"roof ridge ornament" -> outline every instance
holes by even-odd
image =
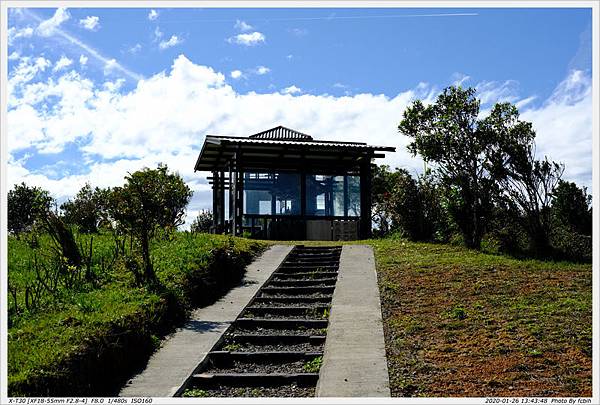
[[[282,126],[278,126],[268,130],[257,133],[249,136],[249,138],[254,139],[280,140],[293,141],[311,141],[313,140],[312,136]]]

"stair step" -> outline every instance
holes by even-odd
[[[295,295],[296,296],[276,297],[261,296],[254,298],[253,302],[257,302],[292,303],[297,303],[302,302],[311,303],[317,302],[330,303],[332,299],[332,295],[325,295],[321,297],[313,297],[309,296]]]
[[[317,384],[319,373],[226,373],[221,373],[217,374],[207,373],[200,373],[192,375],[192,384],[200,388],[205,388],[211,386],[223,384],[234,386],[268,386],[285,385],[295,383],[301,386],[308,386]]]
[[[255,328],[260,327],[274,329],[296,329],[300,327],[318,329],[327,327],[328,323],[327,319],[321,320],[299,319],[280,319],[258,318],[238,318],[236,321],[236,326],[243,328]]]
[[[334,285],[338,278],[317,278],[315,279],[304,279],[282,280],[271,280],[268,285],[269,287],[274,286],[299,286],[297,287],[306,286],[316,285],[323,284]]]
[[[238,334],[234,332],[226,338],[232,340],[236,343],[247,343],[255,345],[280,343],[281,344],[287,344],[310,343],[315,345],[319,345],[325,343],[326,336],[320,336],[316,335],[312,336],[302,335],[286,335],[276,334],[260,335]]]
[[[318,276],[321,277],[336,278],[339,272],[336,271],[316,271],[312,272],[305,272],[287,273],[283,273],[275,274],[274,280],[280,280],[278,279],[287,280],[300,279],[308,277]]]
[[[322,314],[324,310],[327,310],[331,307],[328,305],[318,305],[314,306],[279,306],[259,307],[251,306],[246,308],[245,312],[251,312],[254,314],[259,314],[272,313],[270,314],[293,315],[305,314],[308,312],[315,312],[318,316],[318,314]]]

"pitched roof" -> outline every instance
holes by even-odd
[[[257,169],[265,167],[294,168],[307,167],[313,169],[319,166],[334,168],[350,168],[356,166],[361,159],[383,157],[384,155],[377,152],[395,151],[395,147],[369,145],[363,142],[347,142],[315,140],[309,135],[281,126],[279,126],[247,137],[207,135],[193,170],[213,170],[226,168],[232,158],[238,160],[235,156],[239,153],[243,154],[243,164],[246,169]]]
[[[254,139],[281,140],[290,141],[302,140],[303,141],[310,141],[314,139],[311,136],[282,126],[278,126],[267,130],[249,136],[249,138]]]

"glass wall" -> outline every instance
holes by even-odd
[[[244,206],[243,213],[254,215],[301,215],[301,177],[299,173],[244,173]],[[360,176],[326,175],[310,175],[306,174],[306,194],[305,199],[307,216],[313,216],[360,217]]]
[[[360,216],[360,183],[359,176],[343,176],[321,175],[306,175],[306,215],[313,216]]]
[[[300,175],[296,173],[244,173],[244,214],[277,215],[300,215],[301,211],[300,182]]]
[[[348,184],[348,198],[347,196],[348,204],[348,216],[360,216],[360,176],[346,176]]]

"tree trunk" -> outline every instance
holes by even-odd
[[[148,232],[142,231],[141,235],[140,235],[142,251],[144,270],[146,282],[150,282],[152,283],[156,281],[156,279],[152,264],[150,259],[149,246],[149,237]]]

